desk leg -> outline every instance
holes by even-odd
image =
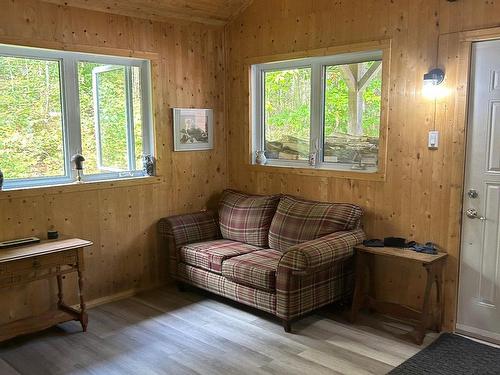
[[[56,277],[57,278],[58,292],[58,307],[60,307],[64,305],[64,301],[63,288],[62,276],[58,274]],[[60,267],[59,266],[57,271],[60,272]]]
[[[80,305],[80,321],[82,326],[83,332],[87,331],[88,320],[88,316],[86,311],[86,307],[84,297],[84,279],[83,272],[79,267],[78,269],[78,283],[79,287]]]
[[[357,318],[359,310],[360,310],[364,303],[365,296],[364,287],[364,274],[366,270],[367,263],[366,262],[366,256],[360,252],[357,252],[355,256],[356,257],[355,276],[355,288],[354,292],[350,319],[351,323],[355,322]]]

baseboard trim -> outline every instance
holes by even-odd
[[[130,298],[142,292],[158,288],[164,286],[169,285],[169,283],[157,283],[159,284],[154,284],[150,286],[141,288],[134,288],[130,289],[110,295],[94,299],[86,302],[86,308],[90,309],[109,303],[110,303],[125,299]],[[71,306],[75,308],[79,308],[79,304]]]

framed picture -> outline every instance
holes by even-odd
[[[206,150],[213,149],[213,109],[208,109],[173,108],[173,125],[174,137],[174,151],[187,151]]]

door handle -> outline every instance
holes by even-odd
[[[477,210],[475,209],[468,209],[466,212],[466,216],[471,219],[478,219],[485,222],[486,218],[482,216],[479,216]]]

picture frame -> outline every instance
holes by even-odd
[[[174,151],[197,151],[213,149],[214,138],[213,115],[213,109],[207,109],[179,108],[173,108],[173,129]]]

